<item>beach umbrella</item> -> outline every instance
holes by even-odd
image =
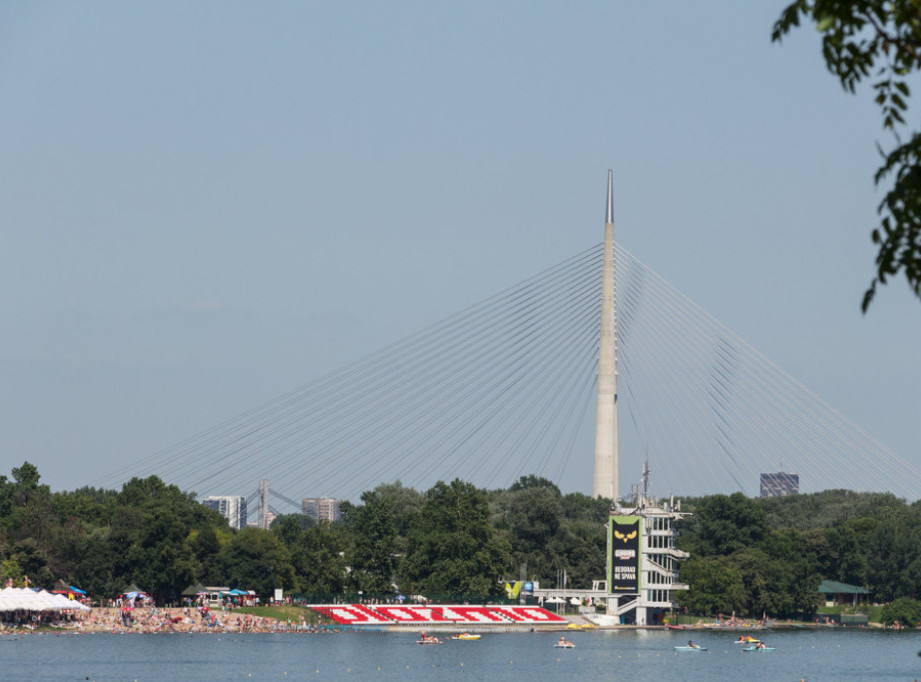
[[[73,600],[59,594],[50,595],[54,600],[56,610],[91,611],[89,606],[77,600]]]

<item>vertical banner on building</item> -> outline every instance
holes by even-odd
[[[641,530],[641,517],[635,516],[610,516],[608,532],[609,559],[608,580],[609,589],[610,593],[635,594],[640,594]]]

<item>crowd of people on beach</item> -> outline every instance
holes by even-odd
[[[0,621],[0,632],[30,632],[45,626],[78,632],[135,633],[240,633],[303,632],[307,633],[338,632],[344,628],[307,624],[303,617],[296,621],[275,619],[240,613],[215,612],[206,606],[200,607],[158,608],[153,606],[136,608],[131,607],[125,602],[121,607],[97,607],[85,615],[59,612],[12,612]]]
[[[80,622],[81,616],[72,612],[15,610],[0,612],[0,632],[23,629],[32,630],[42,627],[71,627]]]

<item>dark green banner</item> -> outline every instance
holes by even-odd
[[[640,590],[641,528],[641,517],[633,516],[610,516],[609,528],[610,564],[608,575],[609,583],[610,593],[638,594]]]

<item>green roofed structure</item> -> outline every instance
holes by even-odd
[[[181,592],[181,596],[186,597],[190,597],[194,598],[201,594],[206,593],[210,590],[208,588],[200,583],[194,584],[196,585],[191,585]]]
[[[861,601],[865,602],[869,600],[870,590],[862,587],[851,585],[836,581],[828,580],[823,580],[818,589],[825,597],[826,606],[843,605],[856,605]]]

